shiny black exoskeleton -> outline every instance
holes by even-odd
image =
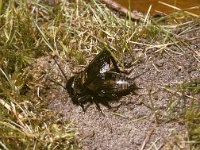
[[[98,54],[85,69],[85,70],[74,76],[68,80],[67,84],[67,88],[70,95],[71,96],[74,103],[81,106],[85,112],[84,104],[88,103],[95,103],[98,109],[101,110],[99,104],[100,103],[110,108],[111,108],[108,102],[112,100],[120,97],[134,91],[137,87],[133,81],[134,80],[129,78],[124,74],[122,73],[118,67],[116,62],[110,51],[106,50],[104,50]]]

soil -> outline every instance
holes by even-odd
[[[181,50],[175,45],[171,45],[165,48],[163,53],[155,52],[159,49],[144,50],[146,49],[145,45],[133,45],[134,49],[131,51],[135,54],[141,50],[142,54],[138,59],[139,59],[138,63],[134,65],[133,69],[129,76],[133,77],[147,70],[150,70],[135,80],[136,85],[142,88],[136,91],[138,95],[130,94],[124,96],[118,101],[110,103],[113,106],[122,105],[116,110],[109,109],[101,105],[103,113],[99,112],[94,104],[89,107],[85,113],[83,112],[81,107],[73,104],[66,90],[51,80],[61,82],[65,87],[66,80],[61,73],[54,60],[49,56],[42,57],[38,59],[33,63],[31,73],[35,84],[33,86],[32,93],[38,93],[38,87],[40,87],[39,97],[47,104],[49,109],[58,111],[64,119],[71,120],[79,132],[78,137],[83,150],[127,150],[150,149],[150,147],[153,149],[170,149],[177,148],[189,149],[188,145],[183,143],[187,138],[186,128],[183,123],[182,118],[182,113],[186,106],[190,104],[192,100],[187,94],[182,94],[180,89],[181,85],[194,79],[200,79],[200,64],[199,57],[195,52],[200,52],[200,38],[197,38],[187,42],[192,46],[192,50],[185,45],[180,44]],[[74,65],[72,61],[58,58],[58,62],[63,69],[68,79],[69,79],[80,66]],[[194,32],[185,33],[181,38],[184,40],[192,37],[200,37],[200,29],[199,29]],[[200,96],[198,95],[193,95],[197,100]]]

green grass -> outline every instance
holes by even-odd
[[[146,53],[156,48],[156,53],[162,54],[167,50],[164,50],[168,45],[180,43],[176,35],[169,31],[175,26],[179,28],[183,28],[188,31],[192,24],[187,24],[187,20],[198,20],[186,15],[184,18],[176,19],[177,14],[172,14],[166,17],[170,21],[165,23],[147,17],[136,24],[133,21],[124,19],[115,14],[104,5],[92,0],[90,1],[77,0],[76,2],[70,1],[50,5],[41,1],[34,0],[29,2],[22,0],[18,1],[12,0],[0,0],[0,133],[0,148],[7,149],[12,149],[16,148],[21,149],[78,149],[79,145],[76,137],[77,129],[73,129],[73,123],[69,120],[65,121],[56,119],[54,116],[59,116],[56,112],[49,111],[46,106],[34,105],[42,101],[35,102],[26,95],[28,88],[29,81],[28,74],[30,64],[36,59],[42,56],[58,54],[61,58],[72,61],[75,64],[88,64],[85,58],[93,53],[97,53],[104,47],[109,47],[123,67],[124,63],[124,53],[132,53],[131,49],[135,48],[138,49],[132,58],[135,63],[139,62],[141,57],[144,57]],[[190,137],[195,147],[200,140],[199,121],[199,105],[194,104],[186,110],[185,124],[187,124]],[[195,89],[189,85],[184,85],[184,89],[188,88],[195,92],[199,92],[199,86]],[[156,46],[153,41],[159,41]],[[178,53],[182,53],[181,48]],[[156,108],[154,110],[156,114]]]
[[[187,127],[189,136],[190,142],[192,146],[192,149],[197,150],[199,149],[200,145],[200,124],[199,126],[200,122],[200,109],[199,104],[194,104],[192,105],[187,109],[185,117]]]
[[[189,139],[191,140],[191,144],[194,146],[192,147],[194,150],[198,150],[200,146],[200,111],[199,100],[194,100],[191,105],[187,108],[185,115],[185,121],[187,126],[189,137]],[[183,84],[182,89],[183,87],[184,92],[187,92],[192,94],[190,95],[199,94],[200,94],[200,80],[193,80],[193,81]]]

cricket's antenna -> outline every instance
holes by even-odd
[[[55,62],[59,68],[62,74],[67,81],[67,78],[63,70],[57,61],[54,55],[53,58]]]
[[[67,88],[60,83],[56,81],[49,78],[50,81],[53,82],[58,85],[65,89]]]
[[[132,79],[134,80],[138,78],[142,75],[151,70],[149,69],[147,69],[147,70],[141,73],[133,78]]]

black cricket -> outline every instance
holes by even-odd
[[[120,71],[116,61],[109,50],[102,50],[90,63],[85,69],[85,70],[74,76],[70,78],[67,82],[66,87],[69,94],[72,99],[72,102],[77,105],[81,106],[84,112],[92,103],[95,103],[98,110],[101,111],[101,109],[99,104],[101,104],[107,107],[108,108],[112,108],[109,104],[110,101],[113,101],[118,99],[123,96],[128,94],[131,92],[135,93],[134,91],[138,88],[133,81],[138,77],[132,78],[128,78],[128,76]],[[86,107],[83,105],[87,104],[87,106]]]

